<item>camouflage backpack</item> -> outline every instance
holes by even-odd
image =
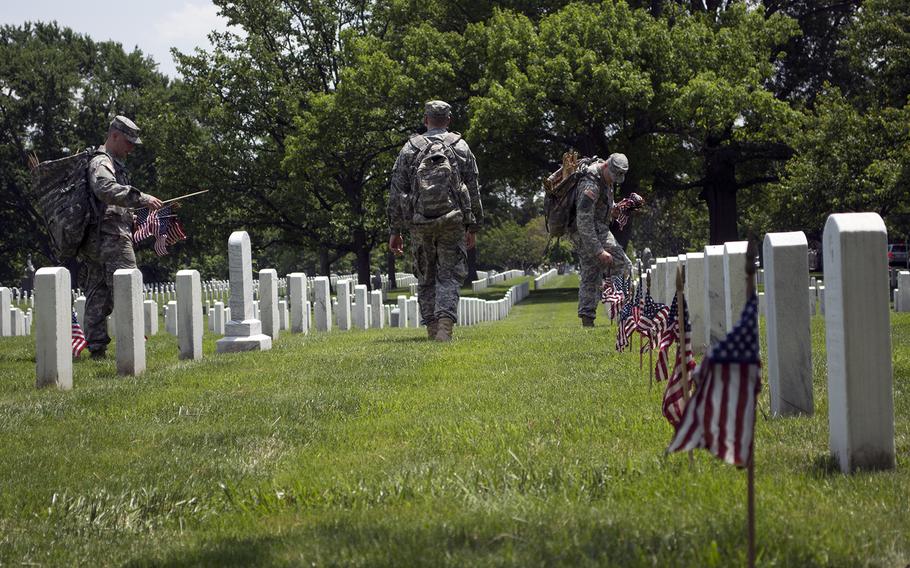
[[[596,157],[579,159],[577,152],[568,152],[563,157],[563,166],[543,181],[545,195],[544,204],[544,212],[546,228],[550,236],[558,238],[562,236],[574,226],[578,183],[585,174],[589,165],[596,161]]]
[[[459,133],[447,133],[440,139],[417,135],[412,138],[411,142],[418,150],[412,168],[410,206],[413,224],[424,224],[443,217],[449,217],[452,213],[464,211],[466,205],[467,191],[461,180],[458,159],[453,149],[455,145],[461,138]]]
[[[37,201],[46,226],[53,250],[59,262],[75,256],[86,237],[88,227],[100,217],[100,203],[92,194],[88,186],[87,172],[90,161],[98,152],[93,149],[88,149],[77,154],[56,160],[42,162],[32,169],[32,195]]]

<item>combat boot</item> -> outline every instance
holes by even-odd
[[[442,317],[437,320],[438,328],[436,337],[436,341],[443,342],[451,341],[453,332],[454,321],[452,318]]]
[[[438,320],[428,323],[427,326],[428,339],[432,340],[436,339],[438,332]]]
[[[582,316],[581,318],[582,326],[585,327],[595,327],[594,321],[594,317]]]
[[[101,348],[94,351],[90,350],[90,358],[97,360],[102,360],[106,358],[106,348]]]

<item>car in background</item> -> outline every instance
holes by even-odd
[[[908,260],[910,260],[910,255],[908,255],[908,245],[906,244],[893,243],[888,245],[887,253],[889,265],[893,265],[908,266]]]

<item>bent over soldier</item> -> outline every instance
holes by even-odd
[[[141,144],[138,127],[128,118],[119,115],[111,122],[105,143],[97,148],[88,166],[88,182],[90,190],[100,202],[100,214],[95,224],[88,228],[88,235],[79,252],[79,257],[83,262],[80,281],[86,296],[84,330],[92,358],[104,358],[110,339],[107,331],[106,320],[113,310],[113,273],[119,269],[133,269],[137,268],[132,240],[132,230],[133,220],[130,208],[148,207],[152,211],[162,208],[162,202],[158,198],[141,192],[130,184],[124,161],[137,145]]]
[[[418,282],[418,299],[422,325],[427,327],[428,338],[440,341],[451,341],[459,299],[459,290],[467,274],[467,249],[475,247],[475,234],[482,224],[483,217],[476,161],[468,145],[458,133],[447,131],[451,120],[450,104],[438,100],[426,103],[424,121],[426,132],[412,137],[400,151],[393,170],[388,207],[390,230],[389,248],[397,255],[403,254],[403,232],[410,231],[414,269]]]
[[[605,160],[598,160],[589,165],[577,188],[575,224],[569,228],[569,236],[579,257],[580,273],[578,315],[584,327],[593,327],[604,274],[626,276],[630,274],[631,263],[609,229],[614,207],[614,185],[623,181],[630,164],[624,154],[614,153]]]

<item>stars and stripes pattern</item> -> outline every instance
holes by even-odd
[[[179,241],[187,239],[181,222],[177,218],[172,207],[169,205],[155,212],[151,212],[147,209],[141,209],[137,211],[134,228],[133,237],[134,242],[138,243],[148,238],[155,237],[154,250],[159,257],[168,254],[167,246],[175,244]]]
[[[676,357],[672,375],[670,376],[663,396],[662,409],[663,414],[674,428],[678,428],[682,419],[686,398],[685,389],[690,389],[691,381],[683,383],[683,372],[686,368],[690,373],[696,368],[696,364],[692,349],[692,335],[687,304],[684,300],[683,317],[679,318],[677,314],[678,306],[678,301],[675,296],[670,309],[672,324],[665,334],[661,341],[661,351],[658,357],[658,364],[655,370],[655,375],[658,381],[666,379],[667,367],[667,353],[671,344],[675,341],[677,345]],[[684,322],[685,338],[684,347],[680,342],[679,330],[680,321]]]
[[[664,332],[670,308],[665,304],[653,300],[650,291],[650,287],[647,288],[644,303],[644,309],[647,316],[651,322],[651,328],[648,335],[647,349],[650,350],[657,348],[659,344],[661,336]]]
[[[679,339],[678,320],[678,303],[677,296],[674,295],[671,305],[666,309],[666,313],[661,318],[661,328],[657,336],[657,362],[655,368],[655,380],[662,381],[668,379],[668,369],[669,349]],[[691,327],[689,319],[687,302],[684,308],[684,315],[687,334],[687,338],[691,336]]]
[[[619,315],[625,299],[629,294],[630,281],[623,278],[617,277],[610,277],[605,280],[602,296],[602,302],[609,306],[609,313],[611,321],[616,320]]]
[[[76,312],[73,309],[72,314],[71,335],[72,333],[72,354],[74,358],[79,357],[82,351],[86,348],[88,344],[80,324],[79,324]]]
[[[632,193],[631,196],[620,201],[614,204],[618,211],[618,215],[615,219],[619,230],[623,230],[630,220],[632,211],[640,208],[644,203],[643,199],[638,194]]]
[[[747,467],[752,461],[757,396],[761,389],[761,369],[757,321],[758,299],[754,293],[746,304],[739,322],[724,340],[715,345],[695,371],[696,391],[686,406],[679,426],[666,452],[686,451],[697,448],[704,448],[723,461],[739,467]]]
[[[641,306],[641,288],[636,290],[634,298],[627,294],[628,301],[624,304],[620,312],[619,317],[616,345],[617,351],[623,351],[626,347],[630,346],[632,335],[635,331],[637,327],[637,320],[640,316]]]

